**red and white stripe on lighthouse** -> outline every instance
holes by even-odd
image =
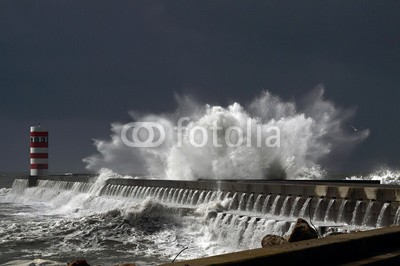
[[[46,176],[48,173],[48,131],[39,125],[40,126],[34,126],[30,127],[30,176],[38,177],[39,176]]]

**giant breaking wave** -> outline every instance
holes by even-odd
[[[324,90],[323,86],[318,86],[306,96],[298,101],[285,101],[266,90],[251,102],[245,105],[234,103],[226,107],[199,104],[189,97],[183,96],[177,96],[177,108],[175,112],[163,114],[139,114],[135,112],[129,112],[133,121],[148,122],[156,122],[163,126],[167,132],[173,132],[180,118],[189,117],[190,121],[186,129],[201,127],[210,132],[215,123],[222,127],[222,131],[217,137],[222,145],[217,148],[210,139],[201,149],[187,143],[188,134],[183,135],[184,140],[182,145],[178,145],[178,138],[173,135],[167,135],[163,143],[159,147],[143,148],[133,148],[126,145],[121,138],[122,123],[111,123],[111,140],[95,140],[95,145],[99,153],[84,159],[88,169],[97,171],[103,168],[108,168],[122,174],[136,174],[141,173],[151,178],[156,178],[190,180],[200,178],[223,179],[261,179],[284,178],[322,178],[325,174],[325,169],[320,160],[329,160],[329,155],[338,151],[348,150],[368,137],[369,133],[368,128],[355,134],[349,131],[345,123],[353,117],[355,109],[345,109],[339,108],[332,102],[324,99]],[[227,146],[224,140],[226,130],[231,127],[241,128],[245,138],[256,139],[257,130],[252,130],[249,137],[246,128],[249,122],[252,129],[259,127],[263,129],[274,126],[280,129],[280,147],[272,147],[242,144],[236,147]],[[263,142],[269,136],[263,131]]]

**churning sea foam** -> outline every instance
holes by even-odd
[[[354,116],[354,110],[338,108],[333,102],[324,99],[324,87],[318,86],[300,101],[285,101],[268,91],[263,92],[246,106],[236,102],[226,107],[199,104],[187,96],[177,96],[177,109],[174,113],[160,114],[141,114],[130,112],[133,121],[160,123],[167,133],[163,142],[157,147],[139,147],[133,148],[126,145],[121,137],[121,132],[125,124],[119,123],[111,123],[111,140],[94,140],[98,153],[83,159],[89,170],[98,170],[105,167],[122,174],[141,173],[154,178],[189,180],[201,178],[220,179],[265,179],[288,178],[323,178],[326,170],[320,165],[321,159],[326,159],[332,151],[341,147],[350,147],[368,138],[369,130],[363,130],[357,134],[351,134],[345,124]],[[191,131],[199,127],[204,128],[209,137],[202,147],[194,147],[190,141]],[[247,141],[234,146],[228,144],[226,138],[228,131],[233,127],[242,132],[242,136],[234,134],[227,136],[237,140],[240,136]],[[272,135],[268,128],[279,128],[279,134],[274,134],[279,140],[279,147],[264,145]],[[182,136],[178,136],[176,128],[181,117],[188,117]],[[216,140],[212,138],[215,125],[220,128],[215,136]]]

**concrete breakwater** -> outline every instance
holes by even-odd
[[[197,205],[219,199],[232,198],[228,208],[219,213],[215,219],[219,219],[220,223],[227,223],[235,216],[247,216],[249,224],[253,224],[266,215],[272,216],[277,220],[290,220],[295,217],[311,218],[320,228],[348,226],[357,227],[383,227],[400,223],[400,187],[367,183],[359,183],[339,181],[335,182],[293,181],[288,180],[282,181],[220,181],[210,180],[188,181],[140,179],[108,179],[100,191],[101,195],[117,196],[141,198],[152,197],[164,202],[185,205]],[[93,176],[49,176],[40,180],[49,180],[62,182],[64,187],[73,186],[73,182],[89,182]]]

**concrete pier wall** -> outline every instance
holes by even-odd
[[[208,180],[190,181],[166,180],[134,179],[108,179],[107,184],[126,186],[155,187],[197,190],[200,192],[205,191],[219,191],[230,192],[234,198],[233,206],[238,206],[240,198],[244,202],[253,201],[260,196],[262,203],[268,195],[274,196],[278,195],[282,196],[277,201],[277,209],[280,209],[286,199],[286,204],[292,205],[296,197],[301,197],[298,201],[298,206],[303,206],[304,202],[309,198],[310,203],[307,217],[310,215],[318,220],[324,220],[325,217],[319,217],[317,216],[338,217],[339,210],[342,208],[342,214],[341,221],[334,221],[339,222],[350,223],[353,219],[357,225],[363,224],[375,227],[378,222],[378,217],[381,215],[380,226],[387,226],[394,224],[399,215],[398,211],[400,202],[400,186],[391,186],[366,183],[361,184],[352,182],[294,181],[221,181]],[[40,179],[76,182],[89,182],[93,176],[83,176],[51,176]],[[368,211],[370,217],[365,221],[365,213]],[[320,213],[315,214],[317,207]],[[298,209],[295,215],[299,213]]]

